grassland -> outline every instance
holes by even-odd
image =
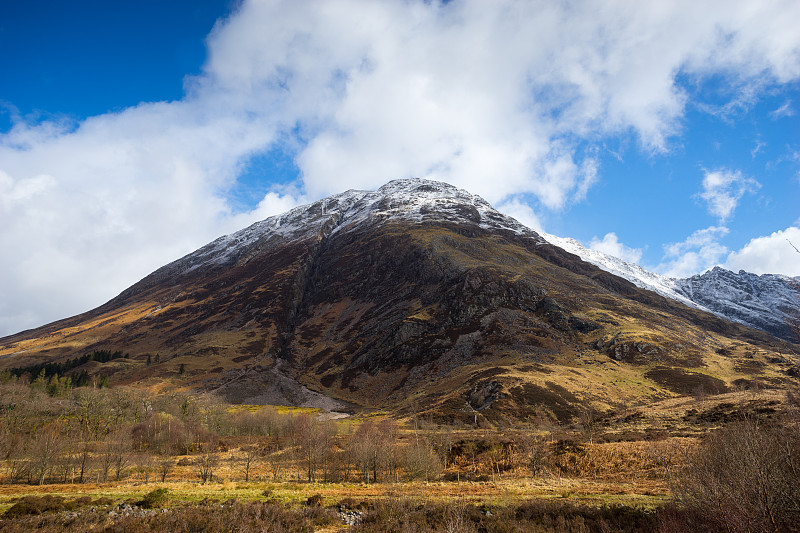
[[[196,531],[258,531],[231,525],[243,520],[254,527],[269,513],[287,531],[536,531],[607,531],[676,531],[661,528],[666,511],[675,507],[675,482],[709,436],[744,419],[769,427],[796,423],[796,396],[780,390],[753,390],[712,394],[672,396],[647,406],[630,406],[592,413],[592,420],[576,418],[565,424],[543,410],[539,418],[510,425],[443,425],[419,415],[396,420],[379,411],[326,421],[316,409],[233,405],[184,393],[146,394],[130,389],[93,389],[51,399],[33,386],[13,382],[4,384],[0,474],[0,531],[22,531],[21,526],[53,532],[78,527],[109,531],[171,531],[181,523],[207,524]],[[48,456],[40,444],[55,430],[64,444]],[[89,455],[83,484],[75,482],[81,449]],[[166,493],[153,512],[145,502],[159,488]],[[684,525],[689,508],[681,507],[670,519]],[[97,409],[94,415],[81,411],[88,393]],[[100,424],[96,437],[80,428]],[[137,402],[150,405],[151,412],[139,412]],[[173,429],[169,439],[163,434],[165,423]],[[206,513],[229,517],[215,522]],[[50,461],[47,469],[40,468],[41,461]]]

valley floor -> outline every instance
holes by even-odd
[[[566,424],[546,415],[500,427],[439,424],[414,417],[400,420],[374,412],[337,420],[326,419],[310,409],[225,404],[214,398],[174,393],[159,396],[128,388],[83,388],[47,392],[35,383],[0,382],[0,531],[14,533],[74,531],[135,532],[381,532],[636,532],[731,531],[766,532],[800,531],[800,396],[791,391],[759,390],[721,394],[673,397],[647,406],[630,406],[607,412],[585,411]]]
[[[603,509],[618,509],[648,517],[669,500],[669,490],[664,482],[653,480],[634,481],[627,483],[588,479],[545,476],[535,479],[513,478],[488,482],[428,482],[374,483],[216,482],[201,484],[193,482],[169,481],[165,483],[115,483],[59,485],[0,485],[0,512],[7,516],[0,520],[0,531],[26,531],[31,527],[43,531],[58,531],[72,529],[79,524],[91,525],[101,531],[127,530],[132,520],[144,528],[164,514],[183,514],[189,509],[213,510],[221,506],[278,505],[283,512],[299,514],[291,531],[337,531],[367,527],[367,521],[385,520],[387,509],[405,508],[409,511],[422,511],[427,518],[438,510],[445,516],[444,531],[472,531],[463,523],[458,530],[452,528],[460,513],[462,520],[473,511],[481,512],[480,520],[509,513],[516,517],[520,507],[535,503],[545,506],[546,513],[557,514],[562,511],[595,513]],[[56,498],[49,511],[20,515],[8,511],[19,502],[39,502],[48,497]],[[154,512],[141,504],[156,489],[166,489],[166,498]],[[424,531],[428,525],[411,523],[401,531]],[[321,508],[314,516],[308,516],[309,502]],[[217,531],[208,523],[206,529],[188,529],[192,531]],[[246,529],[223,528],[218,531],[250,531]],[[524,528],[525,519],[511,521]],[[65,509],[59,511],[59,503],[66,503]]]

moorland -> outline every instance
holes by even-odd
[[[228,404],[214,396],[183,391],[159,392],[94,383],[75,388],[65,378],[36,379],[4,372],[0,390],[0,530],[5,531],[397,531],[794,531],[800,527],[800,405],[796,391],[753,388],[717,394],[700,393],[606,411],[585,410],[565,424],[545,408],[526,420],[504,426],[476,414],[469,423],[444,424],[419,413],[400,418],[384,412],[329,413],[314,409]]]

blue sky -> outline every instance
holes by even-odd
[[[185,2],[165,2],[157,0],[80,0],[76,2],[62,2],[50,0],[28,0],[23,2],[4,1],[0,10],[0,68],[3,72],[2,97],[4,103],[23,115],[42,113],[43,117],[64,113],[77,119],[121,109],[148,101],[176,100],[183,97],[183,76],[199,73],[206,56],[205,38],[218,18],[225,16],[232,5],[230,0]],[[2,129],[7,132],[11,125],[11,116],[7,108],[2,117]]]
[[[501,210],[536,228],[636,262],[666,275],[687,276],[715,266],[800,276],[800,258],[786,240],[800,246],[800,6],[797,2],[526,2],[463,0],[447,2],[329,0],[322,2],[262,1],[32,1],[0,3],[0,225],[0,336],[98,306],[159,266],[253,221],[349,188],[373,189],[394,178],[417,176],[444,180],[485,197]]]

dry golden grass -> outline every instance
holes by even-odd
[[[82,496],[110,499],[117,503],[129,500],[139,500],[156,488],[168,488],[171,505],[209,500],[225,501],[233,498],[242,501],[272,500],[290,504],[300,504],[316,493],[322,496],[324,505],[332,505],[345,499],[356,501],[372,501],[394,498],[445,503],[454,501],[479,505],[511,506],[533,499],[565,501],[595,506],[614,504],[654,508],[668,500],[670,492],[665,473],[665,464],[679,465],[689,449],[696,445],[698,439],[672,438],[654,442],[641,441],[582,444],[576,449],[551,456],[550,464],[542,475],[533,476],[521,465],[500,474],[491,481],[466,481],[474,465],[453,463],[445,473],[451,481],[409,481],[372,483],[352,482],[319,483],[305,481],[305,473],[294,469],[281,469],[279,481],[273,481],[268,464],[260,463],[253,468],[248,482],[243,481],[241,466],[230,460],[247,439],[227,437],[230,450],[218,453],[218,464],[213,482],[200,484],[194,456],[183,456],[187,464],[174,467],[163,484],[151,473],[146,483],[144,472],[134,471],[122,482],[40,485],[0,484],[0,514],[23,496],[48,494],[73,499]],[[492,430],[461,429],[452,431],[453,441],[489,439],[495,441],[512,436]],[[492,468],[487,464],[478,464],[478,470],[486,475]],[[414,439],[413,430],[405,430],[405,440]],[[357,425],[359,420],[348,420],[347,424]]]
[[[234,482],[226,481],[203,484],[185,481],[151,482],[133,482],[42,485],[0,485],[0,514],[21,497],[47,494],[72,499],[87,495],[94,499],[103,497],[119,502],[132,499],[139,500],[156,488],[168,488],[170,504],[199,502],[205,500],[225,501],[233,498],[242,501],[273,500],[291,504],[304,502],[312,495],[321,494],[324,505],[332,505],[342,500],[371,501],[389,498],[401,498],[442,503],[456,501],[464,503],[483,504],[503,506],[516,504],[532,499],[554,499],[594,505],[619,504],[652,508],[664,502],[670,495],[665,483],[654,480],[612,481],[549,476],[537,478],[514,478],[493,482],[449,482],[353,483],[255,482]]]

